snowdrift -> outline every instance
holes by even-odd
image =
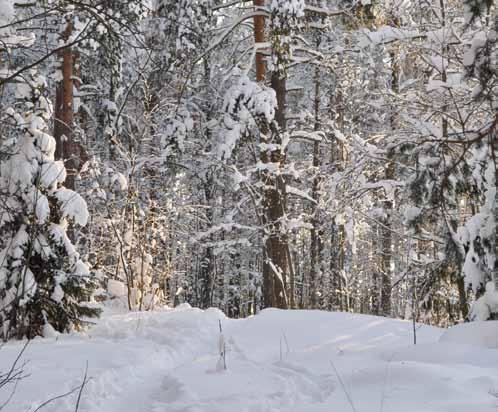
[[[29,345],[23,358],[29,361],[24,370],[30,375],[20,382],[11,400],[2,412],[34,411],[43,401],[80,386],[87,362],[90,380],[83,390],[79,412],[242,412],[307,411],[364,412],[465,412],[470,411],[489,412],[498,410],[498,351],[478,346],[462,345],[447,337],[455,333],[425,326],[418,327],[417,345],[413,346],[412,323],[378,317],[316,311],[292,311],[266,310],[256,316],[241,320],[229,320],[217,309],[202,311],[184,305],[178,309],[144,313],[106,314],[95,326],[85,333],[36,340]],[[13,342],[0,348],[0,366],[4,371],[17,355],[23,343]],[[54,412],[73,411],[77,393],[51,403],[42,410]],[[226,349],[227,370],[219,369],[220,320]],[[0,405],[8,394],[4,389],[0,395]]]
[[[498,348],[498,321],[474,321],[476,322],[465,323],[455,326],[447,330],[441,337],[440,342],[445,342],[478,346],[486,348]]]

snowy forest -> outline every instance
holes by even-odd
[[[338,411],[369,411],[369,392],[355,394],[333,362],[317,355],[301,365],[329,368],[330,377],[317,383],[321,373],[293,383],[304,395],[283,396],[289,404],[270,392],[264,404],[253,405],[253,397],[204,401],[179,401],[183,386],[171,377],[162,382],[164,396],[147,409],[141,403],[106,406],[95,399],[108,391],[113,374],[83,384],[57,404],[53,389],[37,389],[41,375],[30,383],[20,359],[31,349],[34,363],[51,362],[49,354],[60,341],[90,350],[77,339],[94,336],[98,339],[145,339],[174,345],[175,361],[201,355],[193,341],[214,342],[217,372],[230,370],[230,358],[260,344],[242,325],[259,325],[253,332],[260,337],[274,333],[280,368],[303,379],[301,367],[289,367],[293,344],[318,332],[314,348],[350,334],[339,330],[329,337],[321,334],[324,325],[357,328],[384,321],[361,339],[400,342],[464,340],[486,336],[487,348],[498,346],[498,216],[498,89],[497,14],[495,0],[0,0],[0,341],[0,411],[35,411],[42,398],[52,398],[42,410],[67,411],[243,411],[310,410],[315,401]],[[498,354],[479,352],[480,364],[494,364],[491,389],[481,382],[474,363],[463,375],[488,394],[483,404],[469,401],[460,409],[438,403],[424,408],[417,403],[421,395],[391,403],[392,411],[491,411],[498,407]],[[387,377],[381,395],[380,412],[390,410]],[[233,378],[225,374],[216,390],[226,387]],[[467,357],[467,350],[435,349]],[[98,351],[102,363],[113,351]],[[67,367],[79,375],[82,364]],[[62,372],[61,382],[73,380]],[[245,342],[235,342],[238,332]]]

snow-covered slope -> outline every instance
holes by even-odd
[[[477,321],[461,324],[450,328],[441,336],[440,341],[443,342],[450,342],[498,349],[498,321],[495,320],[491,321]]]
[[[25,370],[31,375],[20,382],[12,399],[2,412],[32,411],[45,400],[76,387],[81,383],[87,361],[90,380],[84,390],[79,410],[97,412],[268,412],[272,411],[397,412],[489,412],[498,410],[498,351],[479,347],[438,341],[443,330],[423,326],[418,329],[418,346],[412,346],[411,323],[376,317],[315,311],[290,311],[266,310],[256,316],[242,320],[229,320],[218,310],[201,311],[184,306],[176,310],[145,313],[107,314],[88,333],[37,340],[29,345],[23,359],[29,360]],[[23,345],[19,343],[9,343],[0,350],[0,369],[5,370]],[[227,347],[227,371],[217,369],[220,319]],[[74,411],[75,394],[49,404],[43,411]],[[0,404],[8,392],[4,390],[0,397]]]

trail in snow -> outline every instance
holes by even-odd
[[[190,412],[351,411],[347,393],[358,412],[441,412],[496,411],[498,407],[498,354],[496,350],[438,341],[443,330],[422,326],[418,332],[419,346],[412,346],[411,323],[376,317],[315,311],[290,311],[266,310],[256,316],[242,320],[229,320],[218,310],[201,310],[184,307],[169,311],[107,315],[87,333],[61,336],[56,339],[38,339],[30,344],[25,356],[29,362],[25,369],[31,375],[21,381],[12,400],[2,412],[32,411],[45,400],[80,385],[87,361],[90,380],[84,390],[79,412]],[[216,371],[219,319],[222,323],[227,343],[227,371]],[[0,369],[4,370],[20,349],[21,343],[9,343],[0,350]],[[75,394],[51,404],[43,411],[62,412],[74,410]]]

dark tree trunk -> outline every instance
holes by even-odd
[[[320,228],[321,225],[318,206],[320,199],[320,192],[321,176],[319,168],[321,164],[320,151],[320,142],[314,142],[313,153],[313,166],[315,170],[315,176],[312,183],[312,198],[316,202],[312,204],[311,217],[312,228],[310,234],[310,305],[312,309],[317,307],[317,282],[318,273],[320,272],[322,251],[323,248],[322,235]],[[320,71],[316,67],[314,80],[315,84],[314,111],[314,131],[320,130],[320,105],[321,101],[320,94]]]
[[[263,43],[265,40],[264,32],[265,24],[265,20],[264,16],[254,16],[254,31],[255,43]],[[266,69],[264,57],[263,53],[256,53],[256,80],[259,82],[264,82],[266,74]],[[255,8],[264,6],[264,0],[254,0],[254,4]]]
[[[287,292],[287,280],[291,272],[288,239],[287,234],[282,231],[282,220],[285,216],[286,183],[283,175],[270,172],[264,174],[264,187],[263,206],[265,219],[266,233],[263,270],[264,285],[264,302],[266,307],[288,308]],[[276,164],[278,168],[282,167],[285,161],[285,156],[279,146],[282,142],[281,134],[286,128],[285,115],[286,81],[276,73],[272,73],[271,84],[276,93],[277,99],[277,107],[275,117],[278,126],[278,130],[273,127],[270,133],[272,139],[271,143],[277,145],[277,149],[263,153],[262,160],[268,163]]]
[[[346,233],[344,223],[337,224],[333,219],[331,225],[330,250],[330,272],[332,288],[332,294],[331,305],[333,310],[348,310],[349,304],[344,277],[346,259]],[[342,171],[344,167],[345,157],[341,142],[334,137],[330,151],[330,162],[332,171]],[[330,99],[330,113],[336,113],[336,118],[337,128],[342,129],[344,122],[344,110],[342,94],[340,90],[336,90],[335,96]]]
[[[495,289],[495,291],[498,291],[498,141],[497,130],[498,108],[497,104],[495,112],[495,124],[491,132],[490,138],[493,144],[491,148],[493,157],[493,160],[495,164],[495,186],[497,190],[495,192],[495,207],[494,211],[495,225],[495,260],[493,274],[493,278]],[[498,25],[498,16],[497,18],[497,27]]]
[[[291,264],[287,234],[282,231],[282,220],[285,216],[286,180],[279,174],[264,171],[261,176],[264,187],[262,204],[263,210],[264,240],[263,251],[263,298],[265,307],[288,308],[287,281],[291,272]],[[280,169],[285,161],[285,156],[279,145],[282,143],[281,134],[286,128],[285,112],[286,98],[286,83],[285,78],[277,73],[272,73],[271,84],[276,93],[277,101],[275,120],[278,127],[264,127],[261,131],[261,143],[273,143],[278,149],[262,150],[261,155],[261,163],[273,163]],[[254,27],[255,43],[264,43],[264,30],[265,20],[263,16],[254,16]],[[256,53],[256,81],[264,82],[266,75],[266,70],[263,53]],[[254,0],[254,6],[259,7],[264,6],[264,0]]]
[[[213,302],[215,256],[212,246],[205,246],[203,257],[201,258],[199,276],[201,290],[200,293],[200,304],[201,308],[208,308],[212,306]],[[206,216],[209,227],[212,227],[213,221],[213,198],[214,182],[209,176],[207,180],[204,184],[205,199],[207,208]],[[212,241],[215,239],[211,236],[208,241]]]
[[[345,264],[345,230],[344,225],[338,225],[333,222],[331,226],[330,255],[330,263],[331,285],[332,286],[331,309],[336,310],[346,310],[348,306],[346,299],[347,299],[345,292],[345,286],[343,276]]]
[[[391,286],[392,272],[391,268],[392,260],[392,222],[393,204],[392,200],[386,198],[383,205],[385,216],[380,227],[381,255],[380,270],[381,274],[380,283],[380,301],[379,314],[386,316],[390,316],[391,312]],[[394,180],[394,162],[390,159],[385,172],[385,180]]]

